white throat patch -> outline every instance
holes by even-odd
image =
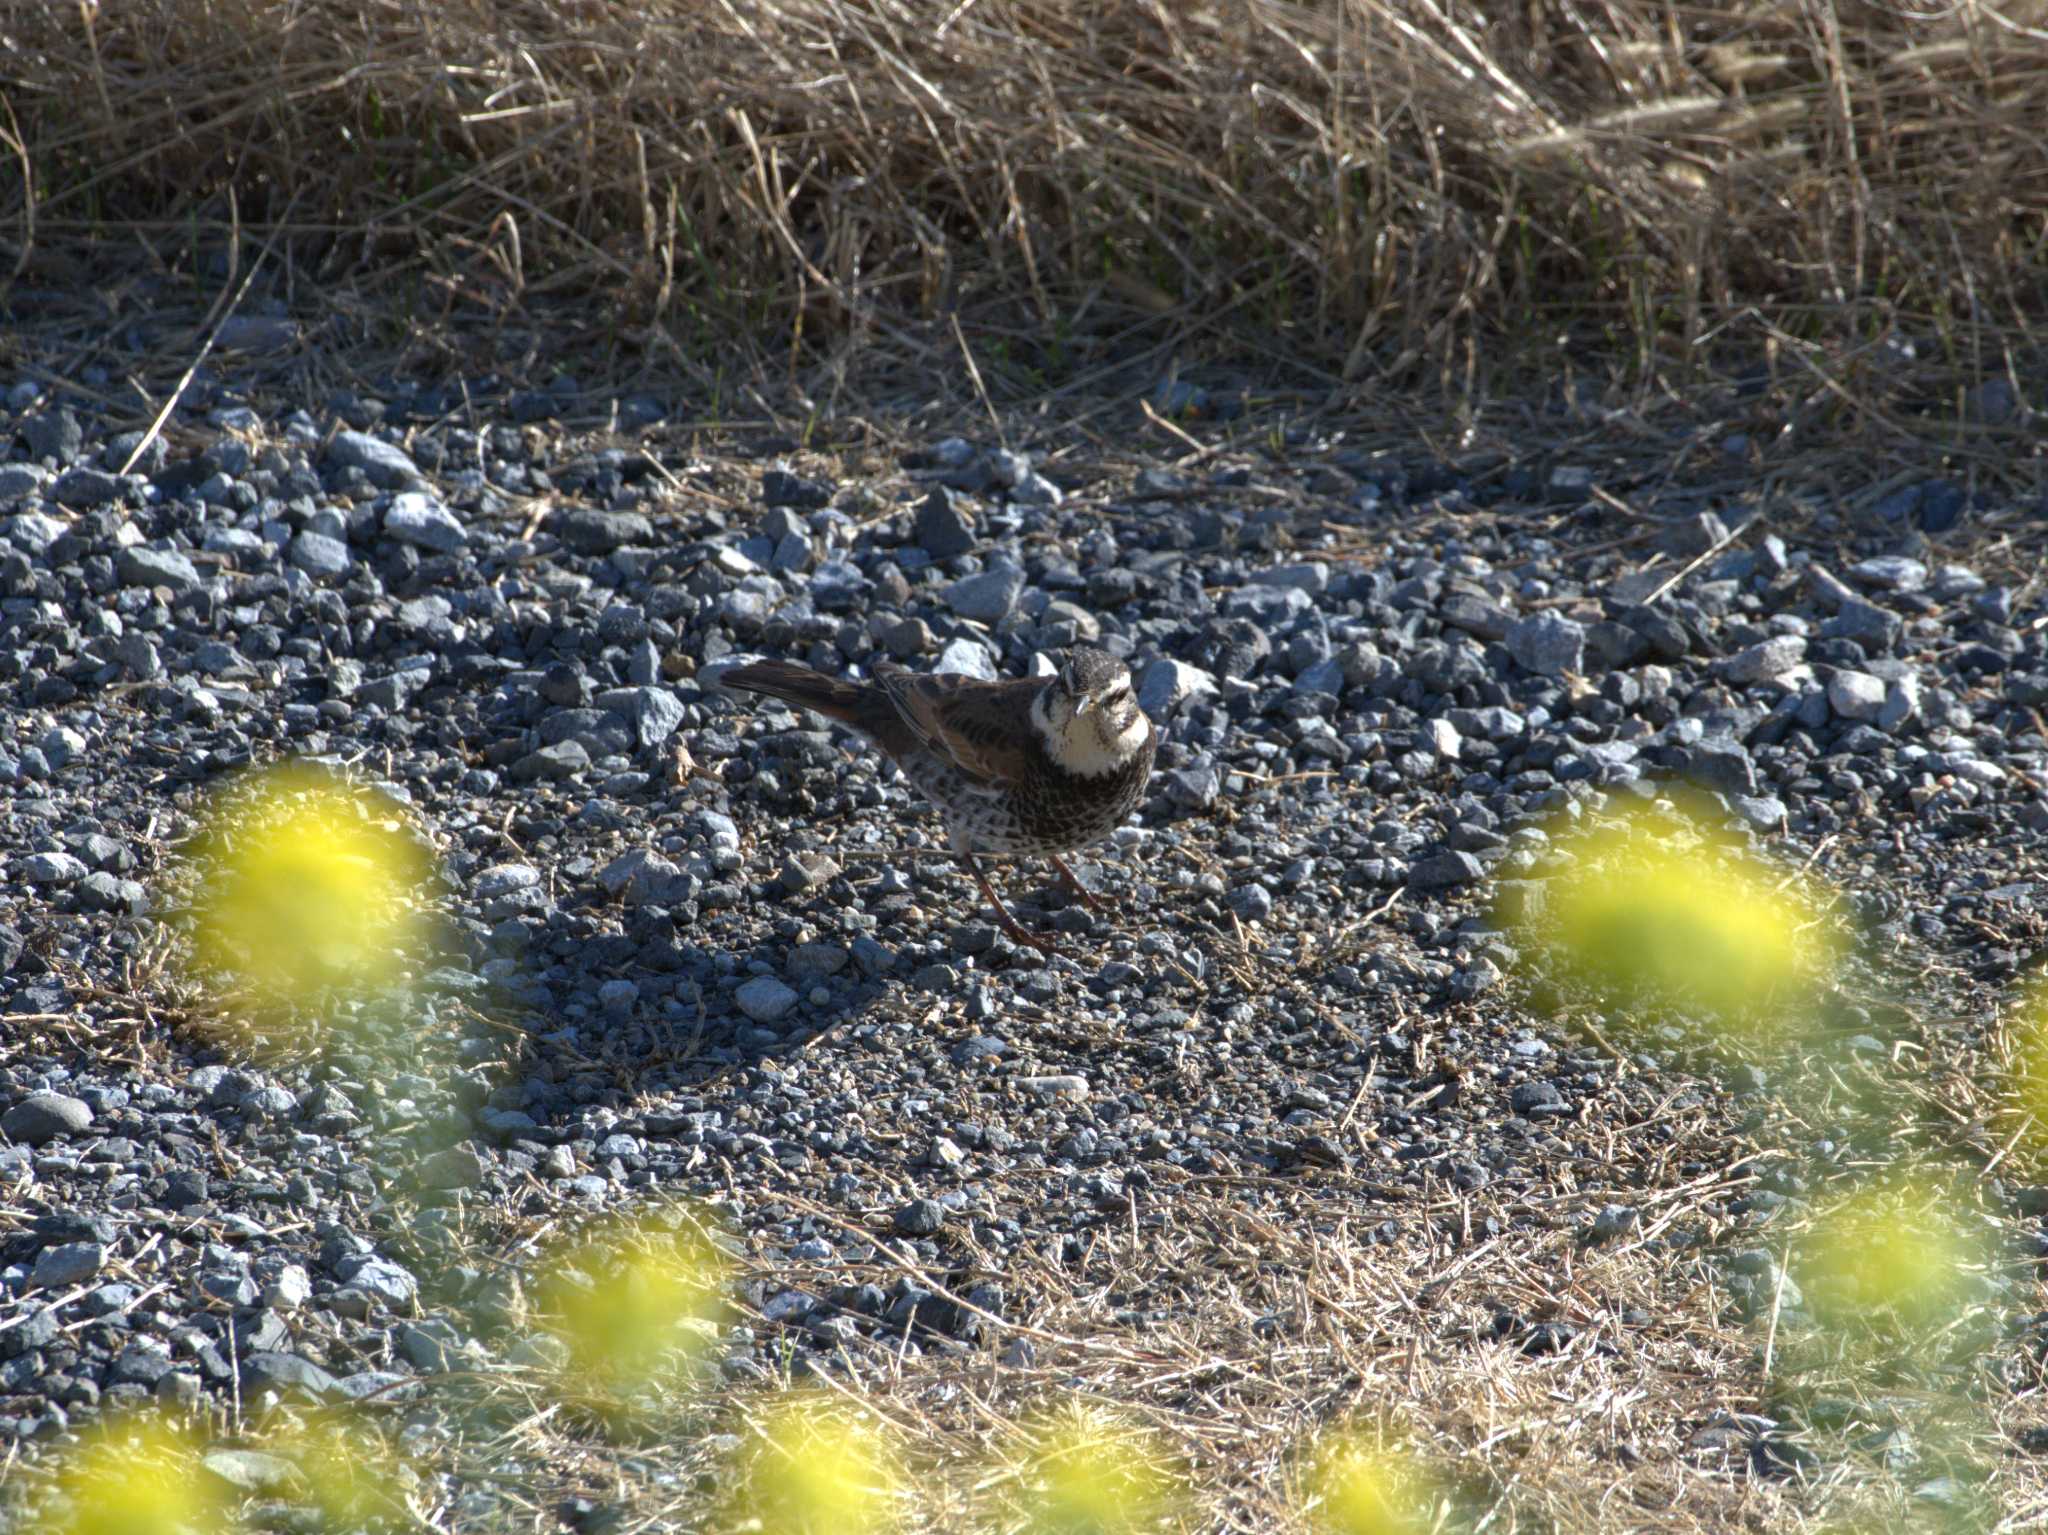
[[[1113,773],[1125,767],[1144,742],[1148,721],[1142,711],[1132,707],[1131,723],[1113,736],[1107,732],[1108,719],[1094,711],[1056,721],[1049,707],[1050,691],[1041,693],[1031,704],[1032,721],[1044,737],[1049,755],[1065,772],[1085,778]]]

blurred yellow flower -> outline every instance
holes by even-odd
[[[1102,1412],[1087,1408],[1057,1412],[1027,1432],[1025,1480],[1020,1496],[1028,1535],[1118,1535],[1151,1527],[1167,1512],[1172,1486],[1165,1459],[1149,1435]]]
[[[589,1229],[550,1255],[534,1288],[533,1300],[541,1325],[566,1350],[568,1379],[608,1390],[630,1390],[665,1382],[687,1372],[713,1340],[726,1311],[724,1294],[731,1266],[693,1214],[680,1206],[666,1214],[609,1220]]]
[[[1612,1005],[1659,1003],[1703,1016],[1727,1028],[1750,1028],[1767,1019],[1773,1031],[1786,1032],[1835,958],[1837,944],[1822,928],[1813,909],[1741,854],[1729,840],[1694,820],[1687,835],[1673,839],[1671,826],[1638,815],[1633,824],[1565,839],[1572,867],[1550,881],[1544,930],[1538,937],[1553,973],[1587,986]],[[1690,843],[1689,851],[1673,847],[1674,839]]]
[[[55,1520],[44,1527],[49,1535],[217,1535],[231,1527],[226,1488],[201,1468],[196,1445],[188,1436],[153,1418],[119,1419],[90,1434],[65,1460],[57,1481],[64,1502]]]
[[[1310,1462],[1308,1520],[1312,1528],[1328,1535],[1422,1535],[1433,1528],[1432,1506],[1437,1494],[1430,1480],[1412,1459],[1370,1445],[1362,1435],[1341,1432],[1328,1435],[1315,1449]]]
[[[292,1461],[304,1482],[299,1497],[318,1508],[325,1528],[351,1531],[402,1513],[404,1476],[387,1446],[372,1430],[342,1418],[323,1417],[268,1436],[265,1448]]]
[[[371,995],[389,985],[427,930],[422,888],[433,867],[427,849],[405,828],[391,802],[305,764],[285,764],[238,783],[219,796],[192,851],[202,877],[195,909],[195,964],[209,978],[232,977],[255,1001],[296,1007],[312,1004],[330,987]]]
[[[761,1443],[745,1464],[735,1501],[761,1535],[874,1535],[898,1525],[905,1484],[896,1459],[876,1428],[835,1405],[800,1396],[780,1405],[762,1428]]]
[[[1936,1191],[1911,1183],[1875,1186],[1851,1196],[1823,1215],[1801,1245],[1797,1273],[1816,1318],[1831,1325],[1855,1324],[1859,1328],[1887,1319],[1914,1331],[1951,1322],[1970,1284],[1969,1272],[1984,1259],[1956,1224]]]

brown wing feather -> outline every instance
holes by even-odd
[[[1043,681],[1030,679],[990,681],[947,674],[915,674],[892,668],[878,671],[876,679],[905,722],[930,751],[953,762],[964,773],[986,783],[1014,783],[1025,775],[1029,760],[1029,708]]]

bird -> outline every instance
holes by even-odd
[[[1079,898],[1098,911],[1103,905],[1081,882],[1060,854],[1100,841],[1124,822],[1145,794],[1157,747],[1157,731],[1138,703],[1126,664],[1100,647],[1074,646],[1047,677],[990,680],[950,673],[915,673],[886,662],[875,664],[870,681],[836,677],[784,660],[757,660],[725,669],[715,679],[720,688],[763,694],[815,712],[853,731],[884,753],[942,814],[952,853],[972,875],[1010,937],[1049,954],[1057,952],[1049,939],[1027,932],[1012,916],[979,863],[982,854],[1047,857]]]

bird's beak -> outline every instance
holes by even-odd
[[[1073,709],[1077,717],[1093,708],[1099,701],[1098,695],[1091,693],[1077,693],[1074,698]]]

